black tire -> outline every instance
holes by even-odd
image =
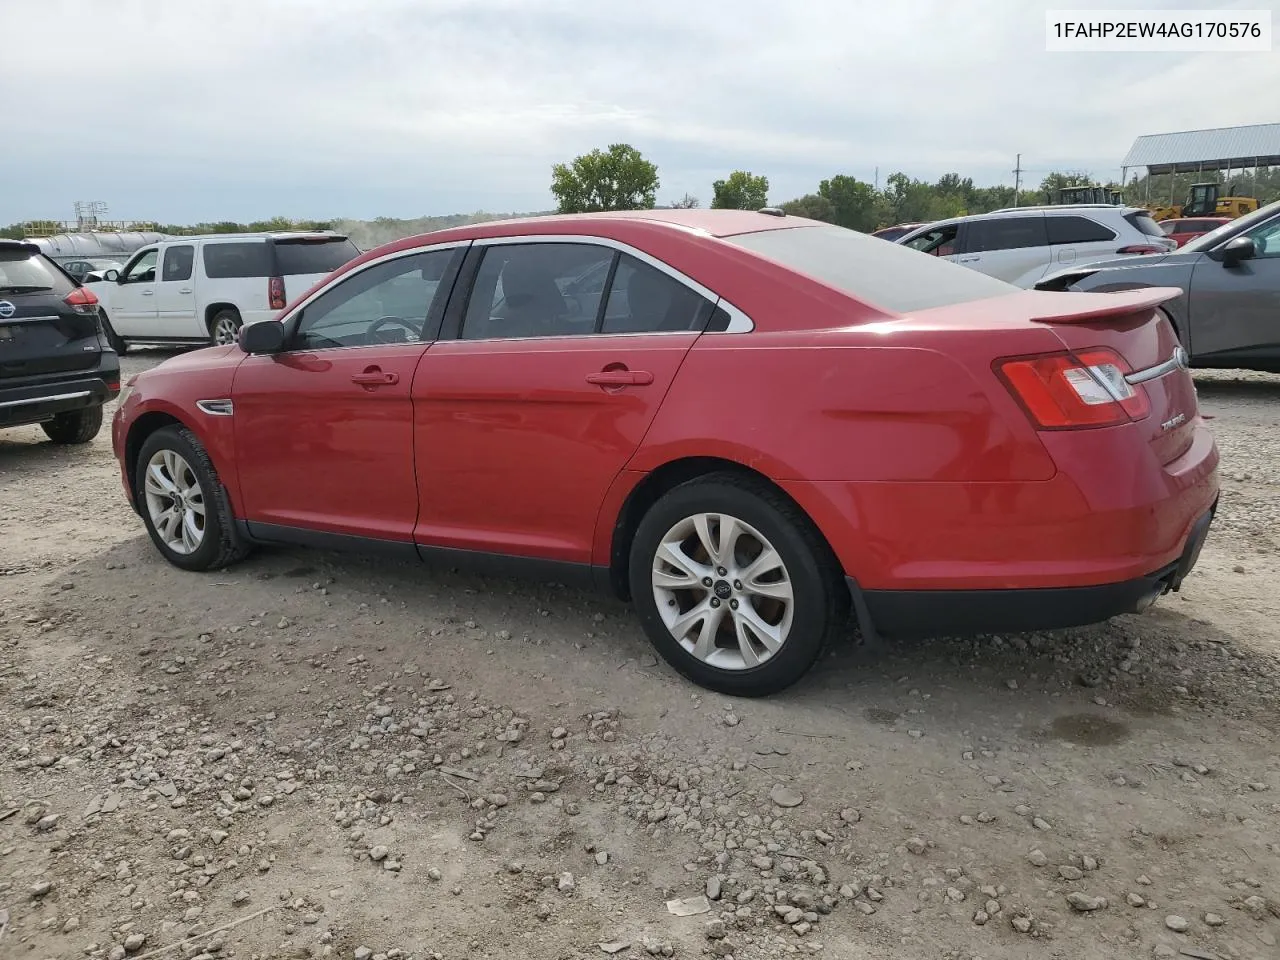
[[[143,443],[134,466],[134,494],[149,534],[160,553],[174,566],[191,571],[208,571],[220,569],[244,559],[253,549],[237,533],[228,496],[205,449],[196,435],[186,428],[168,426],[155,431]],[[203,538],[197,548],[189,553],[180,553],[170,548],[157,531],[146,500],[145,485],[147,466],[154,455],[163,450],[170,450],[180,455],[190,468],[199,485],[205,509]]]
[[[214,345],[220,345],[218,339],[220,326],[229,325],[234,328],[237,335],[242,325],[242,319],[238,311],[233,308],[224,308],[215,313],[209,322],[210,343]]]
[[[783,494],[760,480],[732,473],[717,473],[685,483],[668,492],[653,505],[640,522],[630,548],[629,579],[633,602],[644,628],[657,651],[672,667],[694,683],[720,693],[746,697],[770,696],[792,685],[812,667],[828,644],[849,624],[849,593],[835,556],[809,519]],[[787,570],[793,593],[793,611],[790,631],[779,650],[757,667],[733,670],[714,667],[693,656],[674,638],[661,617],[652,581],[653,558],[666,533],[682,520],[700,513],[728,514],[756,529],[774,546]]]
[[[129,350],[129,345],[117,334],[112,326],[106,313],[104,312],[100,314],[100,319],[104,334],[110,346],[119,356],[123,356],[127,354]]]
[[[100,431],[103,421],[103,407],[98,405],[66,413],[58,414],[52,419],[41,424],[43,430],[54,443],[69,445],[84,444],[94,439]]]

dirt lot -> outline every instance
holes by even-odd
[[[625,607],[568,590],[297,550],[260,553],[242,566],[210,576],[183,574],[160,561],[122,497],[106,433],[88,448],[54,449],[35,428],[0,433],[0,924],[0,957],[394,958],[781,957],[813,953],[832,958],[1274,958],[1280,955],[1280,768],[1275,742],[1280,627],[1280,378],[1228,375],[1199,377],[1224,455],[1224,506],[1196,575],[1150,614],[1060,634],[838,650],[799,688],[767,702],[739,702],[698,691],[657,663]],[[666,901],[706,896],[692,916],[673,916]],[[164,356],[146,352],[125,362],[129,373]]]

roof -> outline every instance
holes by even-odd
[[[1139,136],[1122,162],[1121,167],[1145,167],[1150,174],[1184,173],[1263,166],[1280,165],[1280,122],[1245,126],[1227,127]]]
[[[485,221],[445,229],[450,234],[472,231],[481,236],[487,228],[534,224],[543,225],[597,224],[610,221],[632,221],[641,220],[662,223],[719,237],[806,225],[812,225],[815,221],[779,213],[767,214],[746,210],[682,208],[678,209],[654,209],[571,214],[556,214]]]
[[[314,239],[339,240],[348,239],[346,235],[330,231],[270,231],[266,232],[218,233],[209,234],[164,236],[154,242],[177,242],[216,240],[235,241],[265,239],[285,240],[294,239]]]

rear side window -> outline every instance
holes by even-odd
[[[359,250],[353,242],[346,238],[328,238],[321,240],[278,240],[274,241],[277,276],[291,276],[330,273],[359,255]]]
[[[1126,221],[1144,235],[1158,237],[1167,236],[1159,224],[1147,212],[1137,211],[1125,215]]]
[[[39,253],[34,254],[25,249],[0,247],[0,294],[14,294],[44,292],[51,291],[61,296],[68,294],[75,288],[73,282]]]
[[[168,247],[164,254],[162,268],[162,281],[172,282],[189,280],[192,275],[194,260],[194,247],[190,245]]]
[[[603,286],[603,275],[613,261],[614,250],[593,244],[560,243],[494,245],[486,248],[473,286],[460,337],[466,340],[590,335],[594,332]]]
[[[1117,235],[1110,229],[1090,219],[1080,216],[1048,216],[1046,220],[1048,240],[1051,245],[1060,244],[1075,244],[1113,241]]]
[[[210,278],[254,278],[271,276],[268,245],[263,241],[246,242],[213,242],[204,244],[202,254],[205,275]]]
[[[965,244],[966,252],[992,252],[1005,250],[1046,246],[1048,242],[1044,215],[994,218],[983,220],[969,222]]]
[[[831,225],[777,229],[727,237],[726,241],[760,255],[870,305],[898,314],[1007,295],[1018,292],[1015,286],[944,259],[923,255],[907,246],[885,242],[862,233]]]
[[[603,334],[637,333],[702,330],[707,326],[714,304],[663,272],[629,255],[621,254],[615,269],[601,329]]]

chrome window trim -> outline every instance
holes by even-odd
[[[514,245],[536,243],[571,243],[601,246],[626,253],[658,270],[728,313],[731,321],[724,331],[712,331],[707,334],[729,333],[733,334],[751,332],[754,328],[754,323],[748,315],[715,292],[661,260],[624,242],[612,238],[590,235],[564,234],[528,234],[524,235],[480,238],[474,241],[475,246]],[[698,331],[655,331],[630,335],[652,336],[658,333],[685,333]],[[559,337],[533,337],[529,338],[505,338],[513,340],[540,340],[559,339]],[[603,335],[591,333],[583,336],[598,336]]]

